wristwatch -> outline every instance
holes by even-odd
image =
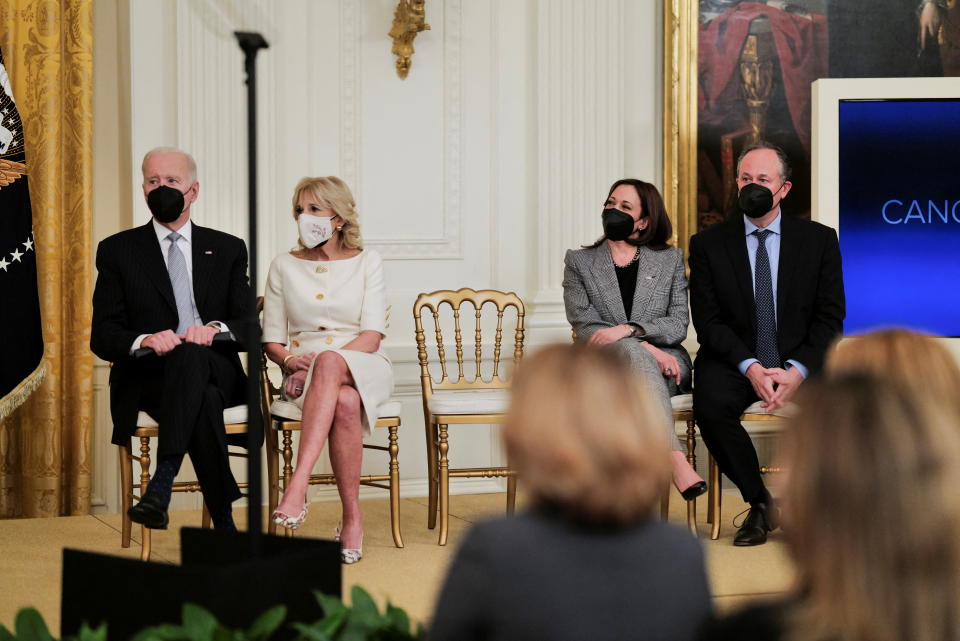
[[[630,328],[631,328],[631,332],[630,337],[635,338],[641,338],[646,334],[642,327],[634,323],[627,323]]]

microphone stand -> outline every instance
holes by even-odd
[[[248,305],[247,350],[248,387],[247,394],[248,418],[248,525],[247,529],[250,558],[259,558],[262,552],[262,520],[261,445],[259,437],[263,432],[263,418],[260,411],[259,368],[261,364],[261,333],[257,309],[257,259],[258,255],[257,232],[257,137],[256,102],[256,58],[260,49],[268,48],[268,44],[260,33],[236,31],[234,35],[244,53],[247,91],[248,169],[248,231],[250,284]]]

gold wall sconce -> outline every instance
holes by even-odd
[[[399,0],[396,10],[392,27],[388,35],[393,39],[392,53],[398,57],[395,64],[398,76],[403,80],[407,77],[412,61],[412,56],[414,52],[413,40],[419,32],[432,29],[425,21],[425,0]]]

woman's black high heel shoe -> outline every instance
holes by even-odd
[[[687,501],[691,501],[707,492],[708,488],[706,481],[699,481],[681,492],[681,496]]]

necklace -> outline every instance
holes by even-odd
[[[632,259],[628,262],[622,265],[618,264],[614,260],[614,266],[621,269],[629,267],[638,261],[640,253],[640,247],[637,247],[636,251]]]

